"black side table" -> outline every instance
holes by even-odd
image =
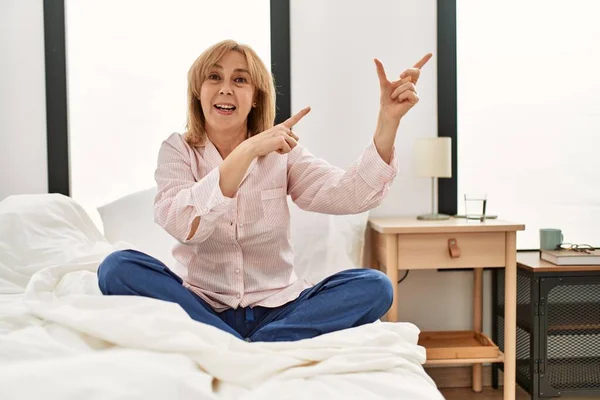
[[[590,266],[558,266],[539,259],[539,251],[531,252],[518,252],[517,257],[517,346],[516,375],[517,383],[530,393],[533,400],[570,395],[600,396],[600,265]],[[504,351],[504,270],[492,269],[492,305],[493,309],[492,340]],[[503,365],[496,363],[492,369],[492,387],[498,388],[498,370]]]

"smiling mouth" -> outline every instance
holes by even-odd
[[[236,108],[236,107],[232,105],[227,105],[217,104],[213,106],[218,110],[224,113],[229,113],[233,112]]]

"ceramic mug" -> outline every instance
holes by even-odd
[[[563,241],[563,235],[560,229],[545,228],[547,229],[540,229],[540,250],[555,250]]]

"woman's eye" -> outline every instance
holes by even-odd
[[[213,80],[218,80],[219,78],[220,77],[216,74],[210,74],[208,78],[208,79]]]
[[[246,78],[242,77],[239,77],[235,79],[235,82],[238,83],[245,83],[247,82]]]

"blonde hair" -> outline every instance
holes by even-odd
[[[192,147],[204,144],[206,133],[205,119],[200,100],[200,93],[201,87],[212,67],[225,55],[231,51],[236,51],[244,55],[247,61],[250,77],[256,89],[255,100],[256,106],[251,109],[247,119],[248,137],[255,135],[273,127],[275,118],[275,92],[274,79],[269,71],[253,49],[246,45],[240,44],[232,40],[224,40],[209,47],[195,60],[188,73],[188,109],[185,139]]]

